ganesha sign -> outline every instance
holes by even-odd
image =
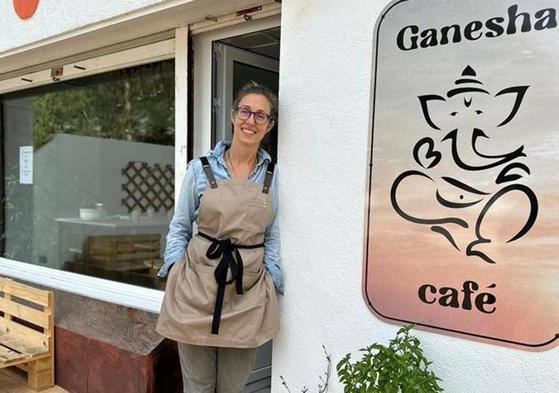
[[[528,349],[546,349],[559,344],[559,111],[559,75],[555,68],[559,58],[555,45],[559,40],[557,18],[558,0],[536,0],[528,2],[461,0],[409,0],[392,2],[377,23],[375,39],[373,113],[363,286],[365,299],[372,310],[382,318],[399,323],[411,323],[464,337]]]

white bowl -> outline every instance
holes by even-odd
[[[101,212],[99,209],[95,208],[80,208],[80,219],[85,220],[93,220],[100,219],[101,217]]]

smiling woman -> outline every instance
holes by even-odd
[[[229,387],[226,391],[239,393],[243,390],[251,371],[256,348],[274,337],[279,329],[276,291],[283,293],[283,284],[279,258],[279,236],[277,202],[277,178],[270,155],[260,147],[262,139],[273,128],[277,112],[277,98],[269,89],[253,82],[241,89],[234,103],[231,118],[234,132],[231,142],[221,142],[206,156],[189,163],[167,239],[164,265],[159,273],[163,278],[170,272],[157,328],[160,334],[178,342],[185,387],[191,387],[192,392],[214,391],[215,387]],[[193,234],[193,223],[197,222],[198,232]]]
[[[231,121],[232,121],[234,130],[232,146],[231,150],[246,156],[249,152],[244,149],[254,150],[254,146],[258,147],[263,139],[269,131],[273,128],[277,114],[277,100],[272,92],[252,81],[251,83],[242,88],[233,106]],[[242,175],[233,177],[247,177],[250,173],[254,163],[244,162],[244,170]],[[231,158],[231,152],[228,150],[228,158],[230,166],[232,165]]]

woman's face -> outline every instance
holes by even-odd
[[[244,96],[239,102],[237,108],[234,108],[232,115],[232,121],[234,130],[233,137],[233,142],[241,144],[245,146],[258,146],[266,134],[270,131],[274,124],[270,118],[271,106],[265,95],[251,93]],[[267,114],[266,123],[261,123],[266,116]]]

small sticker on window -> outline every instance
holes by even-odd
[[[33,146],[20,146],[19,159],[20,162],[19,179],[20,184],[33,184]]]

